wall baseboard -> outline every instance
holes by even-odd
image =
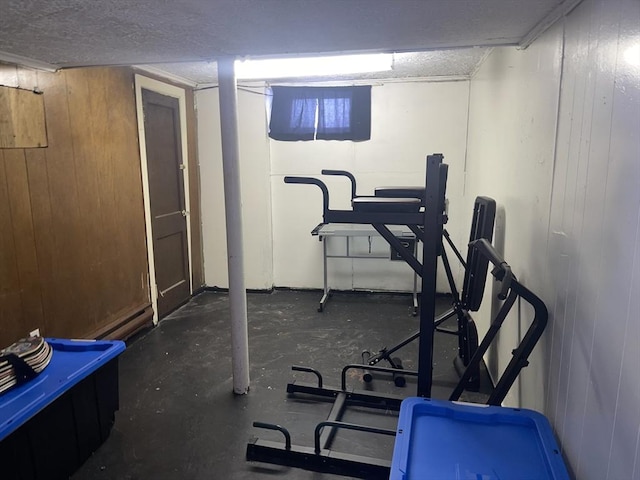
[[[391,295],[402,295],[411,296],[413,292],[401,291],[389,291],[367,290],[363,289],[347,290],[331,289],[331,293],[348,294],[368,294]],[[322,288],[275,287],[274,287],[267,289],[247,289],[247,293],[256,293],[269,294],[275,291],[313,292],[323,292]],[[229,289],[215,286],[202,286],[197,292],[194,292],[193,296],[203,292],[203,291],[225,293],[229,293]],[[436,296],[440,298],[443,297],[451,297],[450,293],[437,292]]]
[[[125,340],[132,336],[141,330],[145,328],[153,326],[153,310],[150,304],[145,304],[129,310],[113,321],[86,335],[86,338],[110,340]]]

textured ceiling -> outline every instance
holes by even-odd
[[[0,30],[0,52],[45,62],[60,67],[93,65],[182,63],[182,69],[207,69],[207,63],[188,68],[183,62],[213,61],[223,55],[246,56],[307,54],[366,51],[405,52],[484,46],[517,44],[562,4],[562,0],[174,0],[0,0],[2,19]],[[457,74],[444,68],[439,54],[423,55],[422,60],[434,59],[433,70],[445,75]],[[483,55],[478,49],[466,49],[457,66]],[[402,75],[412,75],[420,64],[405,62],[406,70]],[[398,57],[397,66],[410,57]]]

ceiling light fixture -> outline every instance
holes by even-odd
[[[237,79],[262,79],[320,76],[327,76],[388,71],[392,69],[392,54],[363,54],[361,55],[350,55],[319,57],[301,57],[270,59],[236,60],[235,65]]]

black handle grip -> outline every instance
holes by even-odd
[[[324,175],[344,176],[350,179],[351,185],[351,197],[352,199],[356,197],[356,180],[354,175],[347,171],[341,170],[324,169],[320,171]]]
[[[474,241],[469,244],[489,260],[495,267],[491,272],[494,277],[501,282],[501,289],[497,297],[502,300],[506,300],[508,292],[511,287],[511,283],[514,277],[511,268],[503,258],[498,253],[489,241],[483,238]]]
[[[321,180],[311,177],[284,176],[284,183],[297,184],[310,184],[318,186],[321,189],[323,197],[323,222],[326,223],[326,215],[328,211],[329,207],[329,195],[328,190],[326,186]]]
[[[321,172],[324,175],[333,175],[346,176],[350,178],[354,177],[353,176],[350,172],[342,170],[323,169]]]
[[[310,177],[284,176],[284,183],[309,184],[313,184],[323,187],[324,183],[316,178]]]

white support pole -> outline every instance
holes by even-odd
[[[247,394],[249,389],[249,370],[247,308],[243,258],[242,209],[240,186],[237,93],[237,88],[233,57],[226,57],[218,60],[218,73],[222,147],[228,262],[229,293],[231,320],[232,361],[233,377],[233,391],[237,394]]]

